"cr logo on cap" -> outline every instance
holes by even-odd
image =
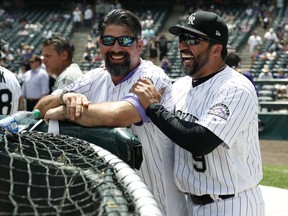
[[[190,15],[188,19],[188,23],[186,24],[190,25],[188,24],[194,25],[195,15],[195,13],[194,13]]]

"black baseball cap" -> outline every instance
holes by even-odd
[[[179,25],[171,26],[168,31],[172,34],[177,36],[181,33],[185,33],[193,35],[203,36],[212,39],[226,47],[228,42],[228,29],[226,24],[216,13],[207,11],[196,11],[189,16],[184,25]]]

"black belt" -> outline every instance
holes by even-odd
[[[37,102],[41,99],[32,99],[26,98],[27,101],[32,102]]]
[[[200,196],[195,195],[191,194],[188,194],[190,197],[193,203],[197,205],[207,205],[205,204],[213,203],[214,201],[210,195],[208,194],[207,194]],[[218,195],[218,197],[222,199],[226,199],[231,198],[235,196],[234,194],[230,194],[226,195]]]

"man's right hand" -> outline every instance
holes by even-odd
[[[151,104],[154,103],[159,103],[161,99],[161,97],[164,91],[164,89],[161,89],[159,93],[158,91],[150,80],[146,78],[140,78],[131,88],[129,91],[130,92],[136,94],[140,102],[145,109]]]
[[[65,103],[62,105],[66,105],[67,115],[69,116],[68,118],[72,120],[75,120],[75,118],[80,117],[82,112],[82,107],[88,107],[90,103],[92,102],[88,100],[86,96],[81,94],[75,93],[65,93],[65,94],[61,96],[64,98],[60,99]]]

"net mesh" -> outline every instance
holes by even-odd
[[[140,206],[133,192],[135,188],[131,190],[126,186],[130,184],[123,176],[119,178],[119,170],[115,169],[115,163],[108,162],[104,157],[99,155],[91,143],[64,135],[56,135],[39,132],[26,132],[22,134],[9,133],[0,127],[0,215],[39,215],[131,215],[146,215],[140,214],[145,202],[153,205],[157,209],[156,205],[151,194],[147,193],[150,201],[141,202]],[[112,156],[116,163],[121,163],[121,161]],[[154,215],[158,215],[158,210],[156,210]],[[141,185],[142,190],[145,187]]]

